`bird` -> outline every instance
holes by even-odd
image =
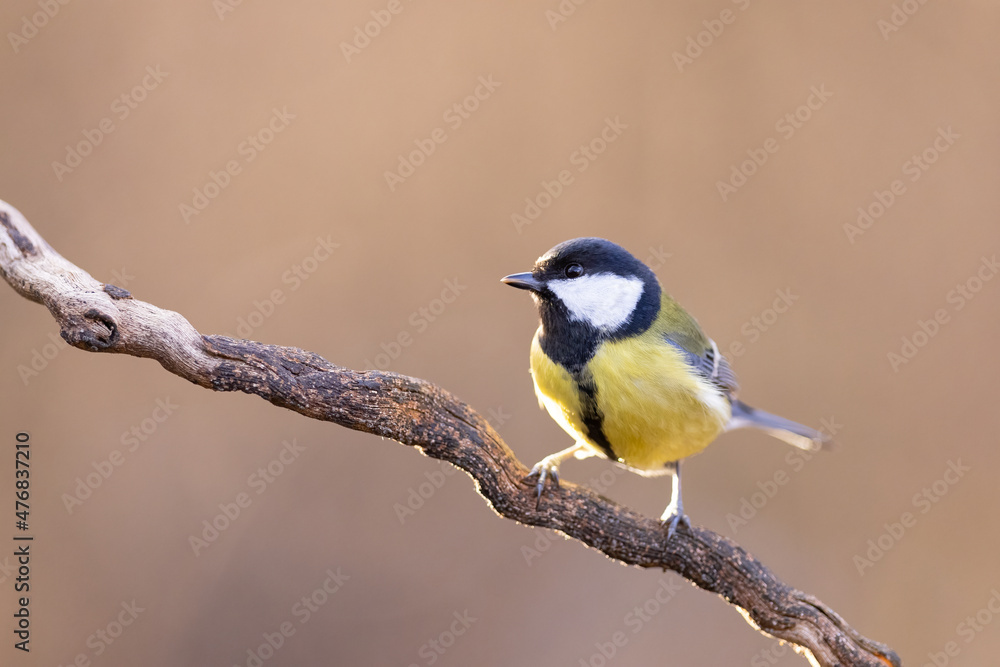
[[[665,292],[653,271],[621,246],[602,238],[582,237],[560,243],[541,256],[530,271],[503,276],[502,283],[531,293],[541,321],[530,346],[530,370],[539,404],[575,441],[575,445],[545,457],[534,466],[524,480],[535,486],[536,503],[540,501],[549,480],[558,488],[560,464],[569,458],[603,457],[643,476],[671,476],[671,498],[660,519],[670,540],[680,524],[692,528],[683,506],[681,488],[681,461],[705,449],[723,432],[748,427],[759,429],[800,449],[811,451],[828,448],[832,441],[827,434],[747,405],[738,398],[740,389],[731,366],[712,339],[705,335],[696,320]]]

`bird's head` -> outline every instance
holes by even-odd
[[[598,337],[617,338],[644,331],[654,320],[659,310],[661,289],[654,272],[619,245],[601,238],[577,238],[557,245],[540,257],[530,272],[514,274],[501,278],[505,284],[530,291],[537,304],[544,331],[578,335],[587,332]]]

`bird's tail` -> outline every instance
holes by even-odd
[[[829,435],[781,417],[753,408],[738,400],[732,399],[732,416],[726,430],[748,427],[760,429],[775,437],[803,450],[816,451],[829,448],[832,444],[832,439]]]

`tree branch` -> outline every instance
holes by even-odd
[[[900,659],[886,646],[863,637],[824,603],[779,581],[765,566],[734,542],[704,528],[680,529],[668,543],[659,522],[608,500],[588,488],[565,482],[545,495],[537,509],[532,487],[520,483],[528,472],[491,426],[469,406],[428,381],[387,372],[362,372],[340,367],[309,351],[217,336],[203,336],[181,315],[135,299],[124,289],[98,281],[57,253],[13,206],[0,201],[0,274],[20,295],[46,306],[60,325],[62,337],[71,345],[89,351],[126,354],[154,359],[170,372],[213,391],[243,391],[312,418],[396,440],[465,470],[475,481],[477,490],[499,515],[522,523],[557,530],[625,564],[673,571],[738,608],[752,626],[769,636],[792,643],[816,665],[900,666]]]

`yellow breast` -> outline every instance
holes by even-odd
[[[596,387],[597,404],[602,420],[602,430],[618,460],[635,470],[656,473],[668,462],[679,460],[703,450],[721,432],[730,417],[729,402],[717,388],[692,373],[681,352],[662,342],[659,331],[651,330],[641,336],[601,344],[587,367]],[[554,419],[573,437],[599,452],[600,448],[587,435],[581,413],[581,397],[576,381],[565,368],[553,362],[542,352],[536,333],[531,352],[532,374],[539,399]]]

